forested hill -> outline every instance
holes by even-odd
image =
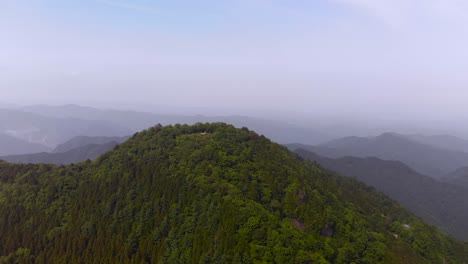
[[[301,161],[285,148],[247,129],[239,129],[223,124],[198,124],[193,126],[157,126],[139,133],[95,161],[66,166],[0,164],[0,263],[412,263],[466,263],[468,259],[465,245],[440,234],[437,229],[426,224],[385,196],[352,179],[335,176],[306,161]]]
[[[335,172],[342,176],[352,177],[373,187],[399,202],[403,206],[427,222],[436,226],[442,231],[452,236],[462,240],[468,240],[468,210],[467,212],[468,189],[461,184],[456,184],[458,181],[453,180],[452,184],[439,181],[427,176],[419,174],[404,164],[398,161],[393,161],[383,160],[376,158],[368,158],[346,157],[335,159],[325,158],[303,149],[299,149],[294,151],[305,159],[317,162],[322,167]],[[447,182],[451,179],[447,175]]]

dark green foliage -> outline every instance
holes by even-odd
[[[312,161],[316,162],[325,168],[335,172],[342,176],[352,177],[369,185],[375,187],[378,191],[382,192],[395,200],[428,223],[437,226],[442,232],[461,240],[468,240],[468,213],[466,205],[468,198],[468,189],[464,186],[459,186],[452,184],[442,182],[416,172],[403,163],[396,161],[383,160],[371,157],[367,158],[347,157],[335,159],[325,158],[303,149],[298,149],[294,151],[303,158]]]
[[[157,126],[137,134],[126,142],[95,161],[66,166],[0,164],[0,257],[0,263],[93,263],[373,263],[463,263],[468,259],[465,246],[442,235],[434,228],[427,225],[385,196],[354,180],[335,176],[322,170],[311,163],[299,161],[294,154],[247,129],[239,129],[223,124],[198,124],[193,126]]]

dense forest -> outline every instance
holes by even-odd
[[[62,166],[40,164],[18,165],[0,162],[0,263],[357,263],[468,263],[467,245],[443,235],[434,227],[426,224],[386,196],[355,180],[338,176],[324,170],[313,163],[302,160],[285,148],[245,128],[237,129],[230,125],[212,124],[157,126],[141,132],[94,161]]]
[[[294,151],[301,157],[308,160],[316,162],[322,167],[337,173],[340,175],[354,178],[373,187],[399,202],[403,206],[428,223],[436,226],[442,232],[461,240],[468,240],[468,213],[467,209],[468,193],[468,188],[462,184],[454,181],[448,182],[443,182],[418,173],[405,164],[398,161],[383,160],[372,157],[367,158],[347,157],[333,159],[322,157],[316,154],[303,149],[298,149]]]

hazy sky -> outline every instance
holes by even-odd
[[[371,114],[396,118],[427,116],[434,118],[461,116],[467,113],[468,83],[468,0],[211,0],[187,1],[127,0],[0,0],[0,101],[23,103],[71,103],[120,101],[175,105],[241,108],[261,108],[322,113]]]

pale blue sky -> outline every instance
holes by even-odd
[[[310,1],[264,0],[197,1],[113,0],[2,0],[0,6],[0,100],[19,103],[79,103],[105,101],[124,101],[174,105],[239,108],[261,108],[333,114],[341,113],[363,115],[371,111],[374,115],[396,118],[427,116],[438,118],[464,115],[468,98],[468,17],[468,2],[460,0],[314,0]]]

